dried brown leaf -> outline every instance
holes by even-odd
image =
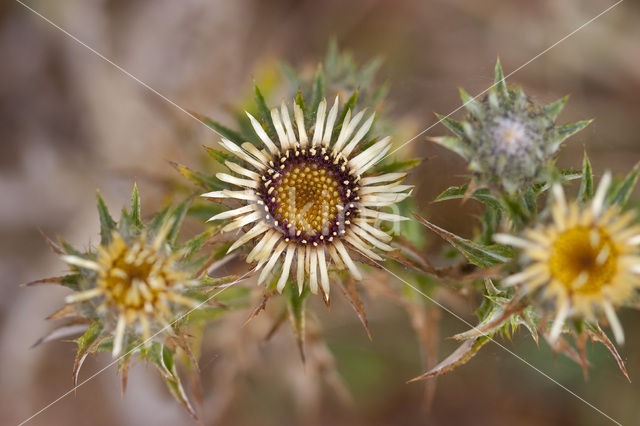
[[[20,284],[20,286],[26,287],[41,284],[53,284],[62,285],[62,280],[66,277],[64,276],[58,276],[56,277],[52,277],[40,279],[25,283]]]
[[[50,320],[55,320],[72,317],[78,317],[81,315],[77,312],[75,304],[65,304],[62,308],[50,315],[45,319]]]
[[[618,352],[615,346],[601,328],[599,324],[596,322],[595,332],[588,328],[587,332],[592,341],[597,341],[603,344],[609,351],[612,355],[616,361],[619,368],[628,381],[631,382],[630,378],[626,369],[624,362]]]
[[[276,292],[275,288],[270,290],[266,290],[263,294],[262,298],[260,302],[245,321],[243,324],[243,328],[245,326],[265,309],[268,301]]]
[[[479,351],[481,347],[491,340],[486,337],[480,337],[474,340],[467,340],[452,353],[434,368],[421,375],[409,380],[409,382],[417,381],[439,376],[445,374],[466,363]]]
[[[355,311],[363,326],[368,336],[369,340],[372,340],[372,336],[369,328],[365,310],[362,302],[359,296],[355,280],[349,279],[344,282],[339,281],[342,292],[351,305]]]
[[[473,339],[485,335],[494,331],[498,327],[502,326],[512,315],[520,313],[525,307],[515,298],[510,303],[502,307],[501,311],[491,318],[492,317],[486,319],[489,320],[482,323],[468,331],[454,335],[453,338],[457,340],[464,340]]]

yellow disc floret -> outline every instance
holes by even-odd
[[[618,252],[610,236],[601,228],[592,229],[584,226],[578,226],[567,230],[558,235],[552,245],[552,253],[549,259],[549,270],[552,276],[566,287],[569,292],[575,292],[585,294],[593,294],[601,291],[602,287],[610,284],[616,273]]]
[[[276,212],[297,230],[301,230],[307,234],[312,235],[323,233],[335,219],[338,212],[338,207],[342,202],[338,189],[340,185],[328,170],[312,163],[297,165],[285,173],[276,187],[277,195]]]

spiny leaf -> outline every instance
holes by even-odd
[[[446,136],[442,136],[440,137],[428,137],[427,140],[431,141],[457,154],[464,159],[467,160],[469,159],[468,151],[467,147],[462,139],[456,137]]]
[[[260,115],[260,119],[267,125],[267,132],[271,138],[272,137],[277,134],[276,133],[271,116],[270,110],[267,105],[263,96],[258,86],[256,84],[254,87],[255,97],[255,101]]]
[[[315,120],[318,108],[318,107],[324,96],[325,89],[324,82],[324,75],[322,67],[318,67],[314,80],[312,88],[311,101],[311,106],[306,115],[305,116],[305,125],[309,128]]]
[[[469,95],[463,88],[459,88],[460,95],[464,106],[471,115],[478,120],[482,120],[485,116],[484,108],[481,103]]]
[[[495,198],[487,188],[483,188],[477,190],[470,195],[470,197],[499,211],[503,208],[499,200]],[[439,202],[447,200],[460,199],[464,198],[468,189],[468,183],[458,187],[454,186],[448,188],[435,198],[434,202]]]
[[[362,323],[368,336],[369,340],[372,340],[372,336],[369,328],[365,310],[362,302],[359,296],[358,291],[356,285],[356,281],[352,279],[348,279],[343,283],[339,281],[342,285],[340,287],[343,293],[355,311],[358,317]]]
[[[31,286],[39,284],[54,284],[61,285],[62,280],[67,276],[55,276],[57,277],[52,277],[40,279],[20,284],[20,286],[25,286],[23,287]]]
[[[466,341],[444,360],[432,369],[421,375],[408,381],[411,382],[417,381],[442,375],[447,373],[462,365],[466,364],[486,343],[491,340],[487,337],[483,336],[476,339]]]
[[[422,159],[409,159],[411,160],[394,161],[384,164],[379,164],[375,166],[375,171],[382,174],[387,173],[406,171],[414,168],[421,164]]]
[[[224,165],[225,161],[237,161],[236,157],[235,157],[231,154],[219,151],[214,149],[210,147],[204,147],[204,148],[211,157],[219,163]]]
[[[429,222],[425,219],[414,213],[413,216],[421,223],[448,242],[460,252],[471,263],[482,268],[486,268],[507,262],[513,255],[513,251],[508,247],[500,244],[486,245],[479,244],[469,240],[465,239],[445,230]]]
[[[166,240],[171,246],[175,246],[176,242],[180,228],[188,210],[190,204],[190,200],[185,200],[176,207],[171,214],[171,218],[173,218],[173,223],[171,228],[168,234]]]
[[[72,374],[74,387],[77,385],[80,369],[87,355],[95,352],[97,348],[96,345],[100,340],[101,336],[103,336],[103,324],[99,321],[94,321],[82,336],[75,340],[78,346],[78,349],[75,360]]]
[[[619,354],[615,346],[601,328],[598,323],[592,324],[587,322],[588,334],[592,341],[597,341],[602,343],[609,351],[616,361],[618,367],[623,374],[630,383],[631,381],[627,371],[623,360]]]
[[[191,217],[196,218],[204,222],[213,216],[229,209],[224,204],[220,204],[214,201],[215,202],[195,202],[191,204],[187,213]]]
[[[265,290],[262,298],[260,302],[245,321],[242,326],[245,326],[252,320],[261,312],[265,310],[267,303],[270,298],[276,294],[276,289]]]
[[[573,135],[583,129],[590,124],[594,120],[583,120],[575,123],[559,126],[556,128],[558,133],[557,143],[560,143],[569,137]]]
[[[545,106],[544,109],[545,114],[553,121],[555,121],[563,109],[565,105],[569,98],[569,95],[566,96],[551,103]]]
[[[134,185],[131,197],[131,207],[130,216],[133,223],[136,227],[142,227],[141,216],[141,210],[140,199],[137,184]]]
[[[170,209],[171,205],[166,205],[162,210],[155,215],[147,226],[147,231],[153,234],[157,233],[162,225],[164,224],[167,219]]]
[[[297,286],[292,282],[288,282],[285,286],[287,293],[287,307],[289,314],[289,318],[293,328],[302,361],[305,362],[305,331],[306,309],[306,298],[309,293],[308,287],[304,287],[302,294],[298,294]]]
[[[348,110],[354,111],[358,96],[358,90],[355,90],[345,104],[335,124],[335,128],[340,128],[344,121],[346,115]]]
[[[584,202],[591,199],[594,195],[593,178],[592,166],[585,150],[583,161],[582,173],[582,177],[579,190],[578,199],[579,201]]]
[[[96,192],[97,200],[97,204],[100,222],[101,245],[104,246],[108,245],[111,241],[112,233],[116,228],[116,222],[111,216],[105,203],[101,196],[99,191]]]
[[[211,236],[218,232],[218,227],[212,227],[206,231],[197,235],[186,242],[179,248],[185,252],[184,256],[187,260],[193,257],[202,247]]]
[[[53,340],[57,340],[74,336],[78,335],[85,332],[87,328],[86,322],[82,323],[73,323],[69,324],[56,328],[37,340],[31,347],[32,348],[39,345]]]
[[[81,314],[77,310],[75,304],[65,304],[64,306],[52,314],[46,317],[46,320],[57,320],[72,317],[77,317]]]
[[[198,172],[192,170],[185,166],[178,164],[174,162],[169,163],[184,176],[195,184],[204,188],[208,190],[216,190],[225,189],[225,187],[220,180],[212,176],[208,176]]]
[[[299,90],[298,90],[296,95],[295,102],[300,108],[304,116],[306,117],[307,112],[306,111],[306,107],[305,103],[304,98],[301,91]]]
[[[199,421],[196,413],[189,401],[184,390],[180,379],[177,373],[175,363],[173,357],[173,353],[164,345],[158,342],[152,342],[150,348],[144,350],[144,355],[148,360],[154,364],[161,374],[169,390],[174,397],[187,411],[197,421]]]
[[[237,132],[215,121],[210,118],[203,115],[197,114],[199,113],[189,112],[193,115],[199,120],[215,131],[215,132],[237,144],[240,144],[244,142],[244,138]]]
[[[496,63],[495,68],[494,84],[493,88],[500,96],[504,97],[508,97],[508,93],[504,75],[502,67],[499,58]]]
[[[524,309],[524,305],[520,304],[518,300],[515,300],[504,304],[498,303],[493,303],[492,308],[480,323],[475,327],[465,332],[454,335],[453,338],[457,340],[463,340],[474,339],[489,334],[493,334],[502,326]]]
[[[446,116],[436,113],[439,122],[440,122],[446,127],[460,138],[464,138],[465,134],[463,126],[461,122],[452,119]]]
[[[78,353],[82,353],[86,352],[91,345],[100,335],[103,329],[103,324],[99,321],[94,321],[89,327],[83,335],[75,340],[78,346]]]
[[[622,181],[617,182],[612,185],[607,196],[607,201],[608,205],[616,205],[620,207],[624,207],[637,183],[640,172],[640,163],[638,163]]]

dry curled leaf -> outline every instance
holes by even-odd
[[[480,350],[480,348],[491,340],[487,337],[483,336],[473,340],[467,340],[452,353],[435,367],[427,372],[408,381],[411,382],[422,380],[439,376],[445,374],[466,363]]]
[[[355,281],[353,279],[349,279],[344,282],[339,281],[341,290],[355,311],[358,317],[363,325],[368,336],[369,340],[372,340],[372,336],[369,328],[365,310],[362,302],[359,296]]]

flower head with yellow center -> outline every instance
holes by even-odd
[[[189,274],[179,268],[180,253],[169,254],[163,244],[172,222],[168,222],[154,240],[149,242],[146,233],[141,234],[133,243],[128,244],[119,233],[114,233],[110,244],[105,247],[99,246],[96,261],[70,255],[63,256],[67,263],[96,272],[95,287],[70,295],[65,299],[69,304],[90,300],[97,300],[96,311],[102,314],[108,321],[116,324],[114,334],[113,355],[117,356],[122,351],[123,343],[128,327],[140,328],[143,339],[147,342],[151,337],[152,328],[166,327],[175,315],[172,305],[176,304],[188,307],[198,306],[198,301],[187,297],[181,293],[192,283]]]
[[[366,140],[374,119],[374,113],[363,121],[365,111],[352,115],[350,108],[341,112],[338,126],[339,101],[338,96],[327,114],[327,100],[320,101],[315,114],[315,125],[310,129],[305,128],[304,112],[298,103],[294,103],[293,122],[285,102],[280,109],[272,109],[268,118],[273,124],[278,143],[274,142],[257,119],[247,112],[254,130],[264,147],[257,147],[249,142],[238,144],[223,138],[220,144],[238,158],[238,162],[226,161],[226,166],[235,174],[219,173],[217,179],[242,189],[210,192],[202,195],[209,198],[226,198],[240,200],[246,205],[212,216],[210,220],[233,219],[222,230],[231,231],[251,226],[229,249],[229,252],[255,239],[259,239],[247,257],[247,262],[257,261],[260,272],[259,283],[264,282],[274,269],[280,258],[285,256],[276,287],[281,292],[289,278],[290,270],[295,267],[298,288],[301,293],[306,281],[312,293],[321,290],[327,300],[329,296],[329,258],[338,269],[348,268],[354,278],[361,279],[361,275],[349,253],[349,248],[375,260],[382,260],[372,249],[390,250],[391,236],[374,226],[381,221],[397,222],[407,219],[396,214],[379,211],[379,207],[390,206],[408,197],[411,186],[401,184],[406,173],[390,173],[367,177],[367,172],[386,155],[391,146],[390,138]]]
[[[181,307],[195,307],[200,302],[184,295],[195,282],[185,267],[183,250],[175,251],[169,241],[179,219],[174,215],[161,214],[146,228],[139,219],[139,212],[130,214],[125,211],[119,225],[110,217],[100,197],[99,206],[101,210],[101,227],[102,241],[95,252],[83,253],[67,250],[62,259],[72,267],[78,291],[68,296],[65,302],[76,307],[76,311],[92,320],[100,322],[103,334],[113,337],[112,349],[114,357],[139,343],[140,338],[148,344],[154,332],[170,329],[169,325]],[[138,200],[137,188],[134,188],[134,199]],[[140,207],[137,203],[132,212]]]
[[[632,224],[635,215],[630,212],[622,213],[617,205],[607,207],[605,202],[611,179],[610,174],[605,174],[594,197],[589,206],[585,207],[576,203],[567,204],[561,185],[553,186],[554,199],[551,208],[553,223],[526,230],[523,238],[504,234],[496,234],[496,241],[521,248],[529,264],[524,270],[505,279],[502,284],[506,286],[520,285],[529,292],[542,288],[546,297],[555,300],[556,316],[549,335],[553,342],[561,333],[565,320],[570,316],[578,316],[590,320],[600,313],[604,313],[611,326],[617,341],[622,344],[624,338],[623,331],[614,309],[630,300],[640,285],[640,257],[637,250],[640,245],[640,226]]]

